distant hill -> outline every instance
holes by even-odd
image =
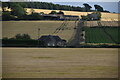
[[[101,20],[104,21],[118,21],[118,16],[120,16],[120,14],[116,13],[113,13],[101,12],[102,16]],[[93,12],[86,12],[72,11],[68,11],[62,10],[63,11],[65,15],[73,15],[81,17],[81,15],[86,15],[91,13]],[[44,12],[45,14],[49,14],[52,10],[53,11],[59,12],[61,10],[54,10],[42,9],[38,9],[29,8],[25,8],[29,15],[31,10],[31,9],[35,10],[33,11],[37,13]],[[11,10],[6,8],[7,11],[11,11]]]
[[[100,12],[102,13],[102,16],[101,20],[104,21],[112,21],[110,20],[114,21],[118,21],[118,15],[120,15],[120,14],[114,13],[110,13]],[[91,12],[84,12],[72,11],[68,11],[62,10],[63,11],[65,15],[74,15],[82,17],[80,16],[82,15],[86,15],[90,13],[93,13]],[[46,14],[49,14],[52,10],[44,9],[34,9],[33,8],[34,12],[38,13],[43,12]],[[26,8],[27,12],[29,13],[31,9],[32,8]],[[60,10],[53,10],[55,11],[59,12]]]

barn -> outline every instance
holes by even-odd
[[[41,46],[50,47],[59,47],[66,46],[66,40],[62,39],[58,36],[50,35],[43,35],[45,36],[41,36],[39,39],[39,41],[43,42],[43,45]]]

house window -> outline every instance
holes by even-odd
[[[50,43],[46,44],[49,46],[50,46]]]
[[[54,42],[52,45],[53,46],[55,46]]]

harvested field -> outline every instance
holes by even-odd
[[[118,49],[116,48],[112,49],[112,48],[74,48],[3,48],[3,78],[28,78],[26,77],[33,78],[117,78],[118,72]]]
[[[105,26],[114,27],[119,27],[119,21],[86,21],[84,26],[86,27],[90,27],[99,26],[98,22],[100,22],[101,26]]]
[[[58,35],[62,38],[68,40],[70,39],[74,31],[75,23],[75,21],[66,21],[64,26],[60,27],[63,23],[63,21],[3,21],[3,37],[7,37],[9,38],[13,37],[17,34],[29,34],[33,39],[37,39],[38,37],[38,28],[42,29],[40,30],[40,34],[41,36],[44,35],[50,35],[48,34]],[[56,31],[56,29],[57,31],[57,33],[53,33]],[[58,28],[59,28],[58,31],[57,29]]]
[[[114,13],[108,13],[102,12],[102,16],[101,21],[118,21],[118,15],[120,15],[120,14]],[[78,16],[90,14],[92,12],[85,12],[71,11],[67,11],[61,10],[63,11],[65,15],[74,15]],[[52,10],[42,9],[34,9],[34,11],[38,13],[43,12],[46,14],[49,14]],[[28,8],[26,9],[28,13],[29,14],[30,14],[30,10],[32,9]],[[53,10],[56,11],[58,12],[60,10]]]

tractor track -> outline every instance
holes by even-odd
[[[82,29],[83,25],[83,21],[79,21],[77,26],[75,30],[75,33],[72,40],[69,42],[68,42],[67,46],[74,47],[79,47],[80,46],[81,36]]]
[[[112,36],[108,33],[105,27],[102,28],[102,29],[104,33],[108,36],[109,39],[113,41],[113,42],[117,44],[118,42],[114,40]],[[98,23],[99,28],[100,27],[102,27],[102,25],[100,21]]]

